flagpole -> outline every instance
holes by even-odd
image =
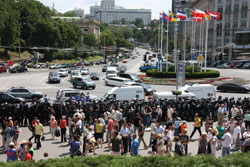
[[[168,72],[168,49],[169,43],[168,45],[169,39],[168,40],[169,36],[169,20],[167,20],[167,33],[166,46],[166,72]]]
[[[203,57],[204,55],[204,28],[205,24],[204,26],[204,21],[202,21],[202,43],[201,48],[202,46],[202,50],[201,53]],[[203,64],[201,61],[201,68],[203,68]],[[203,60],[204,60],[204,59],[203,58]]]
[[[162,18],[161,32],[161,50],[160,55],[161,53],[160,66],[160,72],[162,72],[162,61],[163,47],[163,20]]]
[[[194,33],[193,28],[194,25],[192,20],[192,24],[191,28],[192,32],[191,37],[191,42],[190,53],[192,56],[193,52],[193,41],[194,43],[193,37]]]
[[[158,48],[157,52],[159,55],[160,42],[160,15],[159,17],[159,22],[158,35]]]
[[[184,21],[184,28],[183,26],[184,30],[184,37],[183,44],[184,42],[183,47],[183,59],[185,63],[186,51],[186,23],[187,25],[186,20],[182,20]]]
[[[202,21],[200,24],[200,36],[199,49],[199,56],[201,56],[201,51],[202,47],[201,49],[202,37]],[[202,70],[201,63],[198,64],[200,64],[201,71],[202,73]]]
[[[204,64],[205,68],[204,69],[206,73],[207,61],[207,55],[208,41],[208,23],[209,23],[207,19],[206,22],[207,23],[206,26],[206,38],[205,43],[206,41],[205,48],[205,60]]]
[[[177,70],[177,23],[175,20],[174,25],[174,54],[175,68],[175,73]]]

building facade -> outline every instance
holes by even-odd
[[[94,19],[90,19],[78,17],[53,17],[53,19],[59,19],[68,23],[77,25],[81,29],[83,34],[82,37],[83,39],[83,36],[89,33],[93,33],[96,37],[97,38],[99,38],[100,34],[100,22],[98,20]]]
[[[127,21],[133,21],[139,18],[143,19],[144,23],[144,25],[148,25],[151,21],[151,10],[149,9],[126,9],[122,7],[118,6],[115,5],[115,0],[102,0],[100,6],[91,6],[90,9],[90,15],[86,15],[91,18],[96,18],[102,21],[102,22],[110,24],[111,23],[116,20],[119,20],[124,19]]]
[[[209,21],[208,40],[208,54],[212,60],[220,60],[231,61],[239,58],[239,56],[246,54],[250,49],[249,33],[250,31],[250,0],[196,0],[191,6],[194,10],[195,8],[203,10],[209,10],[214,11],[220,13],[220,19],[217,21]],[[195,38],[196,44],[195,42],[196,49],[199,49],[199,45],[200,33],[199,34],[200,26],[205,23],[196,23],[196,33]],[[191,26],[189,26],[187,32],[190,38],[191,36]],[[205,34],[205,28],[204,28],[202,34]]]

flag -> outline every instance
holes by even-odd
[[[163,13],[163,20],[168,21],[169,20],[169,16],[164,12]]]
[[[195,14],[196,12],[195,17],[205,18],[205,12],[198,9],[195,9]]]
[[[195,17],[195,13],[196,15],[195,11],[188,9],[187,10],[187,16],[188,18],[193,17]]]
[[[211,16],[210,15],[206,10],[205,15],[205,20],[211,20]]]
[[[172,11],[171,13],[170,11],[169,16],[169,21],[176,22],[177,20],[177,18]]]
[[[178,10],[177,15],[176,14],[177,18],[182,19],[184,19],[184,21],[187,17],[186,13],[183,11]]]
[[[211,11],[208,11],[209,15],[210,13],[211,19],[212,20],[219,20],[220,16],[220,15],[221,14],[217,13]]]
[[[193,21],[198,22],[202,22],[203,19],[200,17],[193,17]]]
[[[163,18],[163,13],[161,11],[159,16],[160,18],[161,21]]]

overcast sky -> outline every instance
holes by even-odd
[[[160,11],[164,11],[168,12],[168,10],[171,10],[171,4],[172,0],[116,0],[116,4],[117,6],[121,6],[130,9],[138,9],[142,8],[147,9],[151,9],[152,13],[152,19],[159,18],[159,13]],[[90,6],[94,6],[97,2],[98,5],[100,5],[101,0],[38,0],[48,7],[52,8],[54,2],[55,8],[56,10],[60,12],[64,12],[75,9],[76,8],[80,8],[84,9],[86,15],[87,13],[88,15]]]

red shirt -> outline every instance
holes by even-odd
[[[59,126],[60,124],[60,128],[66,128],[67,124],[66,120],[64,119],[61,120]]]
[[[30,161],[32,158],[30,153],[27,153],[25,157],[25,160],[23,161]]]
[[[109,119],[108,122],[108,128],[111,132],[112,130],[114,121],[111,119]]]

